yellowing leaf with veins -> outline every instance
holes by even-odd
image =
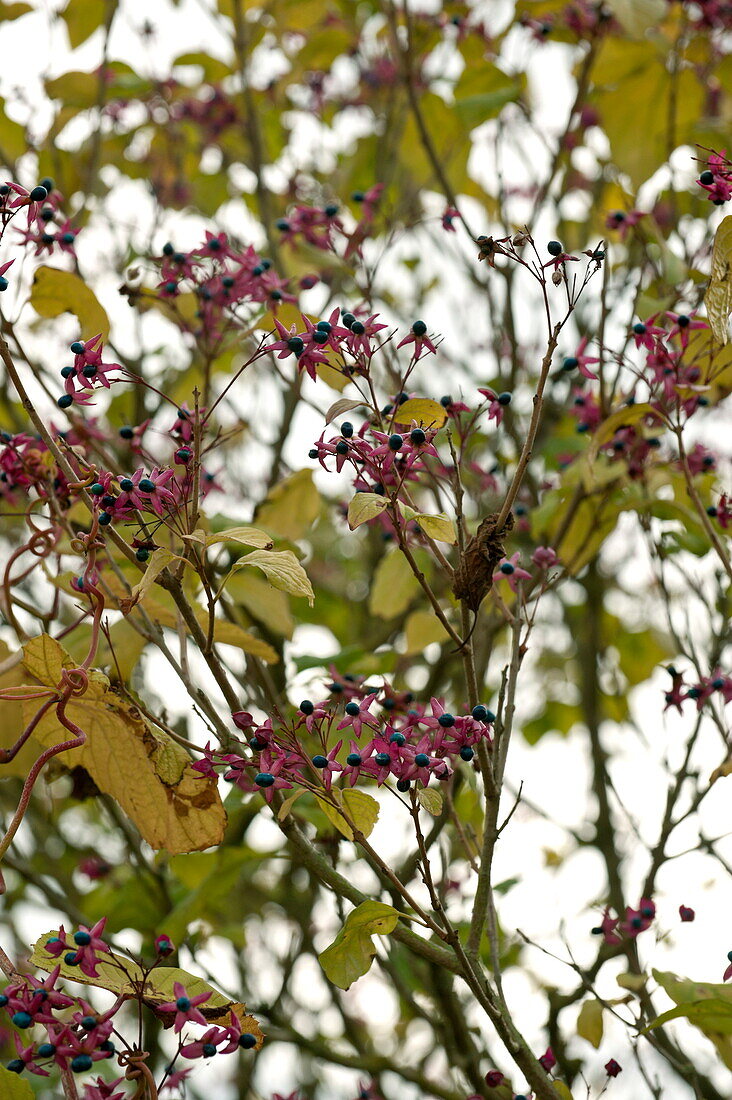
[[[272,586],[293,595],[306,597],[312,607],[314,600],[314,594],[307,574],[292,551],[276,551],[256,550],[234,563],[229,575],[244,566],[255,566],[261,569]],[[227,583],[225,579],[222,588]]]
[[[87,340],[101,332],[104,342],[109,336],[109,321],[107,315],[94,294],[80,277],[74,273],[42,265],[36,271],[29,301],[37,313],[44,318],[54,318],[67,311],[75,314],[79,322],[82,337]]]
[[[711,279],[704,297],[704,301],[710,326],[715,339],[719,344],[724,345],[728,342],[728,322],[732,307],[732,215],[727,215],[718,227],[714,239],[711,266]]]
[[[433,540],[444,542],[454,545],[457,541],[457,535],[452,520],[444,514],[433,515],[421,513],[416,513],[412,518],[417,522],[423,531]]]
[[[409,563],[401,552],[395,549],[386,553],[377,566],[375,572],[369,599],[369,612],[382,618],[389,619],[399,615],[408,608],[414,598],[420,590],[419,585],[411,570]]]
[[[396,909],[384,903],[370,900],[362,903],[350,913],[333,943],[319,955],[319,960],[327,978],[339,988],[348,989],[352,983],[369,970],[376,952],[372,938],[374,934],[387,935],[395,928],[399,915]]]
[[[359,491],[351,500],[348,511],[348,525],[353,530],[363,523],[369,521],[379,515],[388,507],[389,501],[384,495]]]
[[[353,789],[348,789],[340,791],[335,788],[331,791],[334,798],[344,810],[356,828],[366,837],[370,835],[378,819],[380,808],[378,801],[364,792]],[[324,797],[317,796],[320,807],[328,818],[347,839],[353,840],[353,832],[349,823],[336,807]]]
[[[174,854],[200,850],[221,843],[226,822],[226,814],[219,796],[216,781],[194,772],[189,755],[165,734],[150,725],[136,706],[129,702],[110,686],[108,679],[96,670],[91,670],[86,694],[71,699],[65,713],[87,736],[84,746],[59,754],[56,760],[70,768],[80,765],[87,770],[100,790],[114,798],[135,824],[144,840],[157,850],[164,849]],[[36,638],[24,646],[24,663],[27,669],[49,686],[55,686],[58,661],[67,667],[72,663],[62,647],[51,639]],[[45,747],[58,744],[71,736],[52,710],[43,717],[34,731],[34,739]],[[22,704],[24,722],[28,722],[38,709],[31,700]]]

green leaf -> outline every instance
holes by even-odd
[[[0,1094],[4,1100],[33,1100],[35,1095],[28,1081],[20,1078],[18,1074],[10,1071],[4,1066],[0,1066]]]
[[[399,914],[393,907],[377,901],[365,901],[349,914],[335,941],[319,955],[319,960],[328,980],[341,989],[347,989],[370,969],[376,951],[372,938],[374,934],[387,935],[395,928]]]
[[[166,567],[174,560],[184,560],[165,547],[158,547],[151,556],[141,579],[133,588],[130,596],[120,599],[120,606],[124,614],[128,614],[136,605],[150,590]]]
[[[75,49],[85,41],[98,29],[104,25],[107,0],[70,0],[62,14],[62,17],[67,27],[71,48]]]
[[[46,318],[54,318],[65,312],[72,312],[78,319],[82,337],[88,339],[100,333],[104,342],[109,336],[109,321],[106,313],[87,284],[77,274],[43,265],[36,270],[30,297],[30,303],[39,315]]]
[[[389,499],[381,494],[359,492],[354,496],[349,505],[348,512],[348,524],[352,531],[360,525],[373,519],[382,513],[389,506]]]
[[[333,788],[331,793],[336,802],[341,805],[356,828],[366,837],[370,835],[378,819],[380,808],[378,801],[364,792],[353,789],[340,790]],[[353,840],[353,832],[350,825],[336,807],[324,797],[316,796],[322,810],[334,826],[349,840]]]
[[[603,1037],[603,1005],[594,998],[583,1003],[577,1022],[577,1034],[592,1044],[598,1050]]]
[[[439,817],[442,811],[443,805],[443,799],[441,794],[438,790],[430,788],[420,788],[417,792],[417,799],[420,805],[430,814],[435,817]]]
[[[227,596],[237,604],[241,606],[247,614],[256,621],[261,623],[270,630],[286,638],[291,638],[294,630],[294,621],[290,610],[288,596],[283,592],[275,589],[264,579],[252,573],[241,571],[228,579],[226,590]]]
[[[406,655],[422,654],[428,645],[434,643],[442,643],[449,637],[443,626],[432,611],[416,610],[409,615],[405,624]]]
[[[676,1004],[676,1008],[664,1013],[652,1021],[646,1030],[650,1030],[676,1018],[686,1018],[713,1042],[726,1066],[732,1070],[732,989],[729,985],[718,983],[703,983],[679,978],[674,974],[653,970],[654,978]]]
[[[240,545],[270,550],[273,546],[272,538],[265,532],[250,526],[239,526],[206,536],[200,531],[196,531],[192,536],[183,536],[197,542],[203,541],[207,547],[226,542],[232,542]]]

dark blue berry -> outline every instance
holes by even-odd
[[[677,315],[677,324],[679,328],[686,328],[690,323],[690,318],[686,315]]]
[[[412,325],[412,331],[415,335],[419,337],[425,335],[427,330],[427,326],[425,322],[421,320],[416,320]]]
[[[317,448],[311,448],[308,452],[308,457],[312,459],[317,459],[319,456],[319,452]]]
[[[242,1033],[238,1039],[238,1045],[244,1049],[252,1049],[256,1044],[256,1037],[250,1033]]]
[[[116,1049],[115,1044],[110,1040],[106,1040],[101,1044],[100,1049],[106,1053],[111,1057],[115,1053]]]
[[[54,180],[50,177],[45,177],[39,181],[39,186],[44,187],[48,194],[54,190]]]
[[[701,184],[708,185],[712,185],[714,182],[714,176],[713,172],[707,169],[701,173],[699,178]]]
[[[643,922],[641,917],[636,916],[632,918],[631,922],[631,926],[635,929],[641,929]]]
[[[105,491],[103,485],[97,482],[93,484],[90,488],[90,492],[94,495],[103,495]]]
[[[644,906],[641,910],[642,916],[650,920],[655,914],[655,910],[648,906]]]
[[[41,242],[46,245],[54,243],[55,238],[53,234],[47,232],[41,233]]]
[[[316,330],[321,331],[327,333],[331,333],[332,329],[330,322],[322,320],[317,322],[316,326]]]
[[[7,996],[3,994],[4,995],[0,995],[0,1007],[4,1007],[8,1004],[9,1000]]]
[[[349,753],[346,759],[347,764],[353,767],[359,766],[362,762],[362,758],[360,754],[353,752],[354,753]]]
[[[173,255],[175,251],[174,245],[170,242],[166,242],[163,247],[162,251],[164,255],[169,256]]]
[[[460,756],[464,761],[468,761],[472,760],[475,754],[473,748],[469,746],[465,745],[460,750]]]
[[[176,1007],[179,1011],[183,1012],[187,1012],[190,1008],[190,999],[185,996],[180,996],[176,1001]]]
[[[57,1048],[53,1043],[45,1042],[39,1046],[37,1052],[39,1057],[50,1057],[55,1053]]]
[[[579,363],[578,359],[574,356],[564,357],[563,365],[562,369],[566,371],[570,371],[575,369],[578,367]]]
[[[297,355],[299,355],[304,349],[304,342],[302,338],[298,336],[294,336],[287,340],[287,346],[290,351]]]
[[[342,323],[346,328],[351,328],[352,324],[356,319],[355,315],[352,312],[346,311],[343,312],[341,317]]]
[[[120,437],[124,439],[132,439],[134,436],[134,429],[129,426],[123,426],[119,431]]]
[[[338,211],[338,205],[334,204],[329,204],[324,208],[324,212],[328,217],[332,217],[336,215]]]
[[[138,489],[143,492],[147,493],[151,493],[155,491],[155,485],[153,481],[148,478],[142,478],[138,484]]]
[[[391,762],[391,758],[389,754],[385,752],[380,752],[376,754],[375,759],[376,763],[380,766],[388,766]]]
[[[74,243],[75,239],[75,234],[71,232],[66,232],[61,236],[62,243],[70,245]]]
[[[424,753],[419,753],[415,755],[414,761],[417,766],[421,768],[427,767],[430,763],[430,759],[428,755]]]
[[[395,744],[400,747],[406,743],[406,738],[404,734],[398,731],[393,733],[390,737],[390,743]]]
[[[453,715],[449,713],[442,713],[438,718],[438,722],[441,727],[445,728],[449,728],[455,725],[455,719]]]
[[[0,276],[0,293],[6,290],[10,282],[4,276]]]
[[[515,566],[509,562],[505,562],[500,565],[500,572],[506,575],[512,575],[515,571]]]
[[[328,691],[332,693],[337,694],[342,693],[344,689],[342,684],[335,682],[331,682],[328,686]]]
[[[74,1057],[71,1062],[71,1068],[73,1072],[78,1073],[86,1072],[91,1068],[93,1063],[90,1055],[86,1054],[79,1054]]]
[[[335,449],[337,454],[344,455],[349,452],[349,445],[345,440],[341,440],[336,444]]]
[[[269,773],[259,773],[255,776],[254,783],[263,788],[271,787],[275,781],[275,777]]]
[[[189,448],[183,447],[176,451],[174,456],[177,462],[183,464],[187,463],[192,457],[192,453]]]
[[[350,328],[353,334],[358,335],[363,335],[365,332],[365,325],[361,321],[355,320],[351,324]]]
[[[57,400],[57,405],[62,409],[66,409],[70,407],[73,403],[73,397],[69,394],[65,394]]]
[[[497,401],[500,405],[505,407],[511,404],[512,397],[512,393],[505,391],[498,395]]]
[[[399,433],[394,433],[389,438],[388,443],[389,449],[395,452],[399,451],[403,445],[403,438]]]
[[[225,289],[229,289],[233,286],[235,281],[233,277],[229,276],[224,276],[222,279],[222,285]]]
[[[410,439],[411,443],[417,446],[423,444],[426,440],[426,433],[420,428],[415,428],[410,433]]]
[[[94,364],[86,364],[83,369],[83,375],[89,378],[94,377],[98,371],[98,367]]]
[[[18,1011],[11,1016],[12,1022],[17,1028],[26,1029],[33,1023],[32,1017],[27,1011]]]
[[[82,1028],[87,1031],[91,1031],[97,1026],[98,1022],[97,1017],[89,1015],[82,1018],[81,1023]]]
[[[22,1059],[16,1058],[7,1063],[6,1068],[11,1072],[19,1074],[22,1073],[25,1067],[25,1064]]]
[[[563,248],[560,242],[553,240],[549,242],[548,241],[547,250],[550,254],[550,255],[557,256],[563,252]]]
[[[111,514],[105,511],[101,511],[98,518],[99,525],[104,526],[108,525],[112,522],[112,518]]]
[[[366,195],[361,191],[356,190],[351,195],[351,200],[354,202],[360,203],[364,201]]]
[[[324,331],[316,329],[312,334],[312,341],[318,345],[322,345],[326,344],[329,338],[329,334]]]
[[[316,768],[323,769],[328,765],[329,762],[326,756],[319,754],[312,757],[312,763]]]
[[[306,715],[311,715],[314,711],[314,704],[309,700],[303,700],[300,704],[299,708],[302,713]]]
[[[89,932],[79,930],[73,935],[74,942],[79,946],[88,946],[91,942],[92,938]]]
[[[32,189],[30,193],[30,199],[35,202],[43,202],[48,196],[48,192],[46,188],[40,185],[38,185]]]
[[[445,395],[440,398],[440,403],[443,407],[448,408],[452,405],[453,401],[451,395]]]
[[[135,555],[137,560],[141,562],[147,561],[149,557],[149,550],[143,547],[137,549]]]
[[[177,283],[173,280],[172,280],[165,283],[164,290],[168,295],[174,295],[177,290]]]
[[[72,951],[73,952],[67,952],[64,956],[64,963],[69,966],[74,966],[78,965],[78,957],[77,953]]]
[[[348,439],[352,437],[354,432],[354,425],[350,422],[344,422],[341,427],[341,433],[343,437]]]
[[[647,329],[646,324],[639,322],[633,325],[633,332],[638,335],[642,335],[646,333]]]
[[[213,1056],[217,1053],[217,1049],[215,1045],[211,1043],[205,1043],[202,1047],[202,1053],[204,1058],[209,1058]]]
[[[360,712],[360,707],[358,703],[354,702],[350,702],[346,704],[345,709],[346,714],[353,716],[357,716]]]
[[[290,223],[285,219],[278,219],[275,224],[276,228],[284,232],[290,229]]]
[[[62,368],[60,372],[61,376],[65,379],[75,374],[75,368],[71,366],[67,366]]]
[[[397,790],[403,793],[407,792],[410,788],[411,785],[410,780],[405,779],[401,779],[396,782]]]

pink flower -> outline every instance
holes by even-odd
[[[495,419],[498,426],[501,424],[506,409],[511,402],[512,395],[507,392],[497,394],[490,388],[487,387],[483,388],[479,388],[478,392],[489,400],[488,412],[489,420]]]
[[[436,348],[432,341],[427,337],[427,327],[424,321],[418,320],[413,323],[411,331],[407,336],[403,338],[397,346],[397,348],[410,344],[414,344],[413,360],[418,361],[425,347],[432,353],[436,353]]]
[[[499,565],[498,569],[493,575],[493,584],[502,579],[508,580],[509,585],[514,593],[517,591],[517,585],[520,580],[525,579],[531,579],[531,574],[517,565],[520,558],[520,552],[518,551],[512,555],[510,559],[504,559]]]
[[[605,1065],[605,1069],[609,1077],[617,1077],[622,1070],[622,1068],[615,1059],[610,1059]]]
[[[547,569],[552,567],[558,563],[558,559],[556,553],[552,548],[548,547],[539,546],[534,552],[531,559],[532,563],[539,568],[543,569]]]
[[[206,1019],[198,1009],[197,1006],[209,1000],[212,995],[211,991],[192,997],[188,996],[185,986],[181,983],[175,982],[173,988],[176,1000],[160,1005],[158,1010],[162,1012],[175,1013],[174,1032],[178,1034],[186,1023],[193,1022],[206,1025]]]
[[[695,918],[695,910],[682,904],[679,907],[679,914],[682,922],[693,922]]]
[[[209,1058],[218,1053],[218,1047],[229,1039],[229,1029],[222,1029],[214,1026],[210,1028],[197,1040],[183,1046],[180,1052],[183,1057],[188,1059],[199,1058]]]
[[[607,214],[605,222],[605,228],[618,231],[621,241],[624,241],[630,229],[636,226],[645,215],[645,213],[635,210],[626,212],[618,210]]]
[[[556,1065],[556,1059],[550,1046],[546,1051],[538,1060],[539,1062],[546,1072],[550,1072],[552,1068]]]
[[[337,727],[338,731],[351,726],[356,737],[361,737],[364,724],[374,729],[378,728],[379,723],[378,718],[371,714],[369,709],[379,692],[374,692],[365,697],[359,702],[354,699],[347,703],[345,709],[345,716],[343,720]]]
[[[590,338],[586,336],[582,338],[574,355],[565,358],[563,368],[566,371],[578,369],[581,375],[587,379],[596,380],[599,375],[589,370],[587,364],[599,362],[599,358],[588,356],[584,353]]]
[[[448,206],[443,213],[441,219],[443,229],[449,232],[456,232],[453,222],[456,218],[460,218],[461,216],[458,210],[454,207]]]
[[[98,1077],[95,1084],[86,1083],[84,1089],[83,1100],[125,1100],[127,1093],[123,1090],[117,1090],[117,1086],[124,1083],[125,1078],[121,1077],[109,1082],[104,1081],[103,1077]]]

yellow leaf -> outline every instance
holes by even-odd
[[[417,799],[421,806],[430,814],[435,817],[439,817],[442,811],[443,801],[441,793],[435,789],[429,788],[420,788],[417,792]]]
[[[410,614],[405,625],[406,655],[422,654],[427,646],[433,643],[442,643],[448,636],[443,626],[432,612],[417,610]]]
[[[214,635],[215,643],[232,645],[270,664],[278,663],[279,659],[277,652],[265,641],[251,634],[238,625],[218,618],[215,624]],[[195,615],[205,631],[208,626],[208,616],[204,611],[201,616]]]
[[[353,530],[363,523],[369,521],[379,515],[388,507],[389,501],[385,496],[373,493],[359,492],[354,497],[349,504],[348,515],[348,525]]]
[[[594,998],[583,1003],[578,1017],[577,1026],[577,1034],[592,1044],[598,1050],[603,1037],[603,1005]]]
[[[166,567],[174,560],[184,560],[165,547],[158,547],[153,553],[148,562],[144,573],[141,579],[133,588],[130,596],[121,598],[119,602],[121,610],[126,614],[146,595]]]
[[[282,802],[277,814],[277,821],[284,821],[290,813],[295,803],[301,795],[306,793],[304,789],[296,790],[296,791]]]
[[[419,590],[419,585],[405,557],[396,549],[385,554],[378,564],[375,572],[369,599],[369,613],[385,619],[390,619],[402,613],[407,609]]]
[[[399,406],[395,413],[394,423],[407,427],[414,421],[425,428],[439,428],[447,421],[447,411],[442,405],[431,399],[418,398],[408,400]]]
[[[347,399],[343,398],[338,400],[331,405],[326,414],[325,423],[329,424],[336,418],[344,413],[360,407],[364,407],[364,399],[358,400]]]
[[[109,321],[106,313],[91,290],[81,278],[73,273],[43,265],[36,270],[30,297],[30,303],[39,315],[46,318],[54,318],[67,311],[75,314],[79,322],[82,338],[87,339],[101,332],[104,342],[109,337]]]
[[[8,1069],[4,1066],[0,1066],[0,1093],[4,1100],[34,1100],[35,1095],[28,1081],[20,1078],[18,1074]]]
[[[416,513],[413,518],[427,535],[434,540],[448,543],[454,545],[457,540],[455,528],[451,519],[443,514],[433,515],[421,513]]]
[[[229,574],[245,566],[255,566],[261,569],[272,586],[293,595],[306,597],[311,607],[314,602],[314,594],[309,580],[305,571],[292,551],[276,551],[256,550],[235,562]],[[224,589],[228,578],[221,584]]]
[[[74,668],[74,662],[59,643],[45,633],[28,641],[23,647],[23,663],[28,672],[44,685],[50,687],[58,686],[64,668]]]
[[[562,1100],[572,1100],[572,1095],[570,1090],[564,1082],[554,1080],[552,1083],[554,1089]]]
[[[635,37],[643,37],[646,31],[660,23],[668,10],[667,0],[606,0],[607,5],[614,16],[626,32]]]
[[[727,215],[718,227],[714,239],[711,266],[711,279],[705,294],[704,301],[710,326],[715,339],[719,344],[724,345],[728,342],[728,321],[732,308],[732,215]]]
[[[73,50],[89,38],[98,29],[104,26],[105,13],[106,7],[105,0],[83,0],[83,4],[75,0],[70,0],[62,15],[68,31],[70,43]]]
[[[629,406],[624,406],[616,410],[601,423],[597,432],[592,442],[598,447],[610,441],[618,430],[623,427],[634,424],[648,417],[653,417],[662,422],[662,416],[648,403],[641,403]]]
[[[265,626],[270,630],[286,638],[291,638],[294,630],[294,622],[290,610],[288,597],[285,593],[275,589],[258,575],[240,571],[229,579],[226,588],[227,596],[237,604],[242,606],[248,615]]]
[[[311,470],[304,469],[296,472],[274,486],[266,498],[256,510],[254,519],[258,526],[270,533],[292,541],[302,538],[318,516],[320,511],[320,496],[314,484]]]
[[[638,992],[643,989],[646,983],[646,976],[641,974],[623,973],[616,976],[617,984],[623,988],[634,992]]]
[[[270,549],[274,546],[271,537],[265,532],[251,526],[240,526],[206,536],[205,541],[206,546],[211,546],[225,542],[232,542],[242,545],[266,549]]]
[[[0,661],[4,669],[0,674],[0,689],[43,690],[37,685],[28,685],[20,653],[13,655],[4,642],[0,641]],[[22,731],[24,723],[17,703],[0,698],[0,748],[9,749]],[[12,776],[25,778],[43,749],[31,736],[13,759],[3,764],[0,770],[0,779],[6,779]]]
[[[366,837],[370,835],[378,818],[380,807],[378,802],[371,796],[355,789],[348,789],[340,791],[333,787],[332,794],[335,801],[341,805],[357,829]],[[353,840],[353,831],[343,815],[331,802],[320,796],[316,796],[322,810],[335,827],[349,840]]]
[[[189,755],[166,735],[152,727],[137,708],[112,688],[104,675],[92,669],[86,694],[71,699],[65,713],[86,735],[86,743],[79,748],[59,754],[58,761],[71,768],[80,765],[88,771],[101,791],[114,798],[135,824],[144,840],[156,850],[165,849],[173,854],[199,850],[221,843],[226,822],[226,815],[218,793],[216,781],[193,771]],[[44,746],[55,745],[71,737],[51,710],[40,722],[33,733],[36,740]],[[27,701],[23,706],[24,719],[28,722],[38,709]],[[56,662],[56,657],[48,666],[48,680],[52,679]]]

